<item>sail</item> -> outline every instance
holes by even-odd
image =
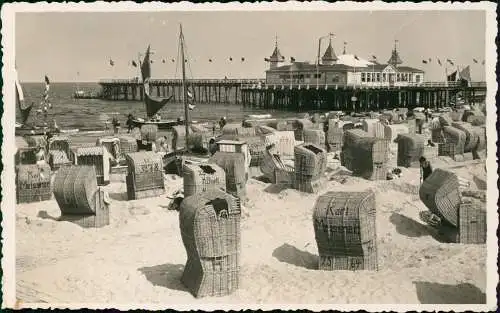
[[[471,78],[470,70],[470,66],[467,66],[460,72],[459,77],[460,80],[464,85],[469,86],[470,86]]]
[[[16,73],[15,87],[16,97],[16,101],[19,108],[21,112],[22,122],[24,124],[25,124],[29,116],[30,112],[32,108],[32,105],[26,103],[25,99],[24,98],[24,94],[21,86],[17,76],[17,71]]]
[[[173,96],[167,97],[169,98],[154,97],[150,95],[149,90],[149,83],[148,79],[146,79],[143,85],[144,85],[144,95],[147,117],[150,118],[152,117],[169,102],[172,97]]]
[[[457,74],[458,74],[456,70],[455,72],[454,72],[451,74],[447,76],[447,81],[452,82],[457,81]]]
[[[150,52],[150,47],[148,44],[148,47],[146,51],[144,59],[141,65],[141,71],[143,82],[150,78],[151,77]]]

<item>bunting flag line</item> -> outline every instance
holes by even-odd
[[[440,66],[442,66],[441,60],[438,58],[437,61]]]
[[[485,64],[485,60],[483,60],[482,63],[483,66]]]
[[[428,60],[429,64],[432,60],[430,57]]]
[[[212,59],[209,59],[210,64],[212,61]]]
[[[477,64],[478,63],[477,59],[473,59],[473,62]]]
[[[244,62],[245,60],[244,56],[243,58],[242,56],[241,61]]]
[[[153,64],[155,62],[152,60],[150,60],[150,63]]]
[[[175,59],[171,59],[171,62],[174,63],[175,61]]]
[[[290,61],[291,63],[295,62],[295,58],[294,57],[290,57]]]
[[[356,56],[358,55],[354,55],[354,57],[357,61],[358,60],[360,59]]]
[[[427,64],[429,62],[426,60],[422,60],[422,63]]]
[[[164,59],[163,58],[162,63],[166,63],[166,60]]]
[[[137,63],[133,60],[132,59],[132,63],[131,63],[133,67],[137,67]]]
[[[114,61],[111,59],[110,58],[109,62],[111,66],[114,66]]]
[[[229,61],[233,61],[232,57],[229,57]]]
[[[374,55],[372,55],[372,59],[375,60],[377,60],[377,57]]]
[[[271,60],[268,58],[264,58],[265,63],[266,62],[269,62]]]

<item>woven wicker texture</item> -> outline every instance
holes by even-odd
[[[455,145],[456,149],[455,155],[456,154],[463,154],[466,140],[466,134],[462,131],[452,126],[445,126],[444,125],[443,130],[444,141],[447,143]]]
[[[441,128],[436,128],[438,129],[432,129],[431,132],[431,138],[432,142],[439,143],[443,143],[444,141],[444,137],[443,132]]]
[[[344,132],[344,148],[347,148],[351,146],[355,145],[362,140],[367,138],[371,138],[371,136],[365,131],[361,129],[351,129]]]
[[[467,122],[471,123],[471,125],[476,126],[480,126],[485,125],[486,121],[486,117],[482,115],[472,115],[474,116],[470,116],[467,118]]]
[[[112,158],[117,159],[121,156],[120,147],[120,139],[115,137],[101,137],[96,140],[96,146],[102,146],[107,150],[108,154],[112,156]]]
[[[326,139],[325,132],[321,129],[304,129],[303,132],[303,139],[304,143],[312,143],[321,147],[326,150]]]
[[[447,126],[451,126],[451,125],[453,121],[449,114],[444,113],[439,116],[439,120],[441,127]]]
[[[469,117],[477,115],[476,113],[470,110],[465,110],[463,113],[461,121],[466,122],[468,122]]]
[[[94,214],[71,214],[65,213],[61,214],[60,221],[68,221],[76,224],[84,228],[99,228],[108,225],[110,221],[109,216],[109,204],[110,200],[106,192],[100,189],[95,192],[92,200],[94,204],[95,210]]]
[[[482,126],[473,126],[472,128],[473,132],[475,132],[478,137],[478,140],[477,151],[481,151],[485,149],[486,149],[487,144],[486,133],[486,127]]]
[[[76,149],[75,155],[76,159],[76,164],[81,165],[93,165],[96,170],[96,177],[98,185],[104,185],[109,183],[110,161],[109,155],[107,151],[104,147],[80,147]]]
[[[262,126],[258,126],[254,129],[256,129],[256,135],[260,136],[269,134],[273,134],[277,131],[273,128],[265,125],[260,125]]]
[[[462,121],[464,111],[453,111],[448,113],[452,121],[455,122]],[[445,126],[444,124],[443,126]]]
[[[269,121],[266,125],[278,131],[293,131],[293,125],[285,120],[273,120],[275,121]]]
[[[231,123],[225,125],[222,130],[222,134],[225,135],[234,135],[243,137],[250,136],[256,136],[256,133],[255,128],[251,127],[252,128],[246,128],[241,125],[243,124]]]
[[[220,190],[212,190],[208,192],[202,192],[190,197],[185,198],[182,203],[179,215],[181,235],[187,254],[187,260],[181,280],[195,297],[214,296],[221,296],[229,294],[236,290],[239,284],[241,230],[240,229],[241,209],[238,199]]]
[[[98,189],[96,181],[96,173],[93,166],[85,166],[80,165],[76,166],[69,166],[61,167],[55,176],[54,181],[54,195],[62,214],[94,214],[96,208],[94,200],[95,193]]]
[[[24,164],[36,164],[36,153],[37,148],[35,147],[25,147],[21,148],[17,148],[17,150],[15,156],[15,165]]]
[[[51,185],[51,168],[46,164],[35,165],[33,164],[27,165],[25,164],[18,167],[16,181],[16,193],[17,203],[28,203],[49,200],[52,194]]]
[[[329,192],[318,197],[314,207],[313,220],[316,241],[320,257],[319,270],[378,270],[377,254],[376,217],[375,193],[371,192]]]
[[[397,162],[397,166],[408,167],[420,167],[419,159],[424,153],[425,139],[422,135],[414,134],[400,134],[396,139],[398,145]]]
[[[158,126],[153,124],[144,124],[146,125],[142,125],[140,129],[141,135],[141,139],[142,141],[151,142],[155,142],[157,138],[158,128]]]
[[[385,138],[385,131],[384,124],[382,124],[379,120],[371,119],[366,119],[362,121],[362,129],[370,135],[370,136],[378,138]]]
[[[422,184],[419,191],[419,196],[421,200],[431,212],[435,214],[457,228],[458,209],[461,202],[458,177],[454,173],[440,169],[435,169],[433,172]]]
[[[227,192],[235,196],[240,198],[246,195],[246,180],[245,161],[245,157],[243,153],[239,153],[223,152],[218,151],[209,159],[208,164],[215,164],[221,168],[225,171],[225,179],[226,183],[225,188]]]
[[[306,143],[294,147],[294,163],[295,173],[300,175],[309,176],[313,179],[318,178],[322,176],[326,169],[327,164],[327,160],[326,151],[317,145],[313,144]]]
[[[136,152],[127,154],[126,158],[128,166],[128,172],[126,181],[128,198],[130,200],[156,196],[163,193],[165,189],[164,185],[163,170],[163,165],[161,156],[159,154],[152,152]]]
[[[329,128],[327,133],[326,140],[327,143],[330,148],[334,146],[341,148],[343,141],[344,133],[342,128],[337,128],[333,127],[335,128]]]
[[[183,166],[183,175],[184,195],[187,197],[202,192],[221,189],[226,190],[226,173],[221,167],[215,164],[196,164],[186,161]]]
[[[478,133],[474,130],[474,126],[468,123],[462,122],[453,122],[451,126],[465,133],[466,137],[464,145],[464,152],[471,152],[476,149],[479,143],[479,137]]]
[[[51,169],[56,170],[63,166],[71,165],[72,163],[65,152],[60,150],[51,150],[50,152],[49,150],[48,162],[51,168]]]
[[[350,122],[346,122],[342,127],[342,128],[344,132],[344,133],[348,130],[354,129],[354,123]]]
[[[409,132],[408,126],[405,124],[396,124],[392,125],[384,125],[384,129],[385,139],[393,143],[396,138],[397,138],[399,134],[408,134]]]
[[[293,179],[295,172],[294,168],[284,164],[277,150],[276,146],[269,146],[264,153],[262,161],[260,165],[260,169],[264,176],[273,184],[280,183],[284,185],[288,185],[293,184]],[[285,182],[288,178],[289,181]]]
[[[186,134],[186,130],[184,125],[181,125],[177,126],[173,126],[172,129],[173,136],[172,139],[172,148],[175,150],[183,149],[185,148],[186,140],[185,138]]]
[[[459,220],[459,242],[465,244],[482,244],[486,243],[487,231],[486,214],[486,203],[478,199],[468,197],[464,197],[461,204],[459,206],[458,216]]]
[[[308,119],[296,119],[294,122],[294,130],[295,140],[302,141],[303,141],[303,131],[306,129],[311,129],[315,128],[313,122]]]
[[[188,149],[195,152],[207,152],[209,148],[209,144],[211,137],[212,139],[212,133],[210,132],[207,131],[203,132],[191,132],[189,133],[187,141],[188,145]]]
[[[120,143],[120,150],[123,156],[128,153],[138,152],[137,144],[137,140],[135,138],[128,136],[121,136],[119,137]]]

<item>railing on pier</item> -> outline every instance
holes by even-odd
[[[326,89],[336,89],[340,88],[347,89],[345,88],[353,89],[390,88],[388,89],[409,88],[457,88],[463,86],[462,82],[422,82],[418,83],[414,82],[401,82],[392,84],[388,83],[345,83],[341,84],[337,83],[308,84],[300,83],[267,84],[264,82],[260,81],[258,82],[253,82],[249,84],[244,84],[241,86],[242,90],[249,89],[271,89],[275,90],[284,89],[315,89],[319,88]],[[471,82],[469,87],[474,88],[486,88],[486,82]]]
[[[228,85],[237,86],[255,84],[261,83],[265,83],[265,79],[197,79],[193,80],[189,80],[189,83],[195,85]],[[99,81],[99,84],[104,85],[137,85],[143,83],[138,79],[103,79]],[[149,82],[152,85],[178,85],[182,84],[182,79],[150,79]]]

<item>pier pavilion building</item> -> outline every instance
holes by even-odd
[[[347,85],[373,87],[395,87],[400,86],[402,87],[414,84],[424,83],[424,70],[402,65],[403,63],[395,46],[389,59],[386,64],[380,64],[376,60],[368,61],[351,54],[344,53],[338,56],[335,53],[330,39],[329,44],[324,53],[319,64],[312,64],[308,62],[297,62],[291,57],[291,64],[278,66],[279,63],[284,61],[277,44],[271,57],[265,60],[270,63],[270,67],[266,72],[266,84],[271,85],[288,85],[286,84],[301,85],[321,86],[330,85]]]

